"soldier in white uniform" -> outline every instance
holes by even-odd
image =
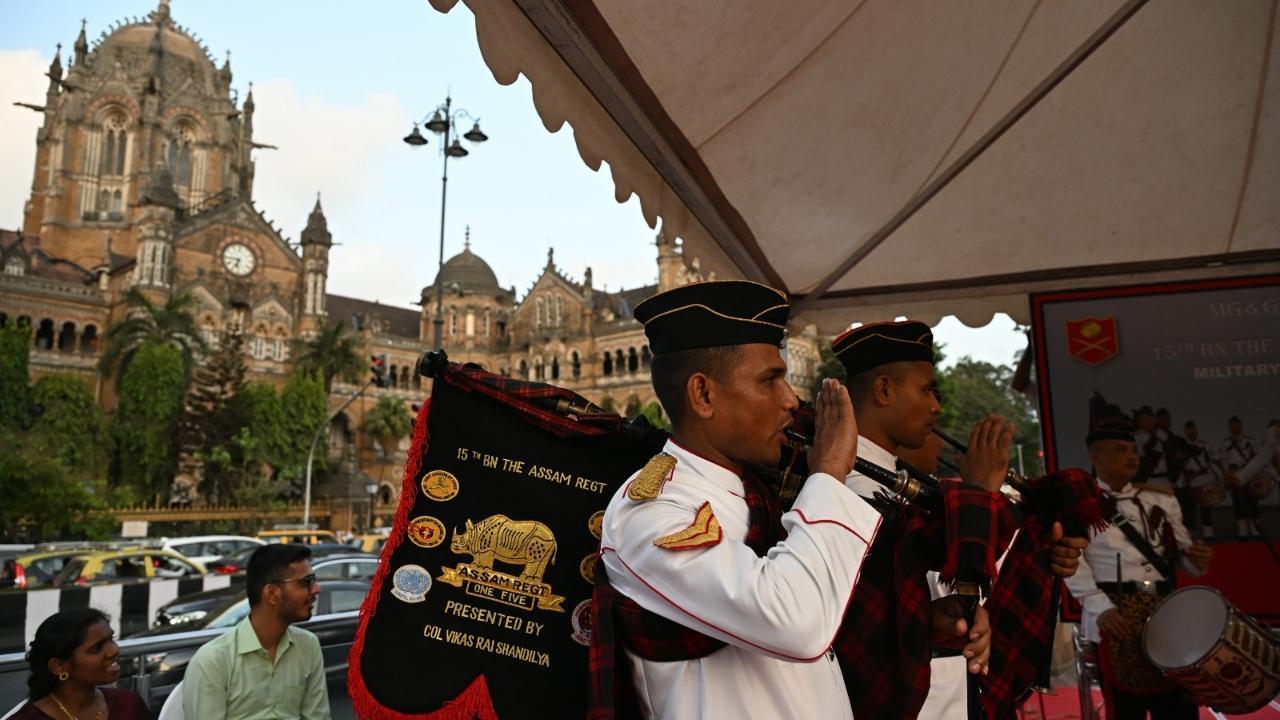
[[[1190,420],[1183,426],[1187,443],[1187,456],[1183,463],[1183,477],[1198,505],[1198,517],[1187,518],[1184,511],[1184,521],[1189,527],[1198,519],[1200,523],[1201,536],[1207,539],[1213,537],[1212,506],[1219,503],[1205,504],[1203,500],[1212,499],[1214,491],[1221,487],[1223,476],[1220,456],[1216,447],[1199,438],[1197,424]]]
[[[1259,455],[1260,446],[1252,436],[1244,433],[1242,422],[1239,417],[1233,416],[1228,421],[1229,435],[1221,442],[1220,451],[1226,478],[1225,483],[1230,491],[1237,524],[1237,531],[1240,539],[1256,536],[1256,525],[1259,514],[1259,498],[1250,495],[1245,486],[1248,482],[1266,471],[1265,464],[1253,462]],[[1254,472],[1246,478],[1242,471],[1247,467],[1254,467]]]
[[[1141,460],[1139,481],[1170,485],[1167,457],[1169,436],[1168,432],[1158,427],[1157,416],[1149,406],[1144,406],[1135,412],[1137,427],[1133,434]]]
[[[1117,648],[1114,653],[1105,647],[1097,652],[1103,671],[1103,688],[1107,703],[1107,717],[1112,720],[1142,719],[1150,712],[1153,720],[1197,718],[1197,708],[1184,700],[1180,692],[1168,688],[1148,695],[1121,691],[1119,684],[1131,689],[1144,678],[1154,678],[1151,688],[1159,688],[1160,676],[1153,666],[1138,664],[1144,662],[1139,645],[1142,616],[1124,617],[1116,602],[1130,599],[1129,607],[1151,606],[1159,596],[1172,592],[1174,578],[1164,575],[1114,521],[1106,530],[1093,537],[1076,574],[1065,581],[1072,594],[1083,603],[1081,630],[1087,641],[1098,644],[1105,639]],[[1130,481],[1137,475],[1140,461],[1130,424],[1123,422],[1099,426],[1087,436],[1091,461],[1104,497],[1104,506],[1122,516],[1143,537],[1154,552],[1197,576],[1207,570],[1212,554],[1210,547],[1192,540],[1182,521],[1178,502],[1168,489],[1150,484],[1134,484]]]
[[[1271,480],[1273,487],[1280,485],[1280,418],[1276,418],[1269,421],[1266,433],[1257,454],[1238,472],[1238,479],[1240,483],[1249,483],[1260,477],[1264,477]],[[1274,488],[1272,494],[1262,499],[1274,498],[1275,493]]]
[[[852,718],[839,664],[830,649],[853,590],[862,559],[879,526],[880,514],[840,482],[854,464],[857,429],[847,392],[835,381],[825,383],[817,405],[817,429],[810,457],[812,471],[791,510],[780,518],[787,537],[760,555],[745,543],[752,531],[751,479],[743,474],[747,465],[776,465],[798,400],[786,380],[786,367],[779,352],[790,307],[783,293],[755,283],[738,281],[690,284],[650,298],[636,306],[635,317],[644,325],[653,354],[652,377],[656,393],[673,423],[672,438],[662,452],[623,486],[604,511],[601,559],[612,588],[643,611],[726,645],[701,657],[657,663],[636,653],[636,638],[624,643],[640,716],[648,718]]]
[[[940,412],[933,360],[932,333],[926,324],[908,321],[865,325],[845,333],[833,342],[833,352],[845,367],[859,425],[858,456],[889,471],[897,470],[899,455],[918,469],[931,474],[936,473],[942,440],[931,432]],[[968,716],[966,662],[970,673],[985,672],[986,663],[971,652],[943,651],[930,664],[930,690],[918,717],[929,720],[965,720]],[[964,465],[964,480],[998,492],[1006,475],[1013,427],[998,416],[990,416],[973,428]],[[928,572],[928,585],[934,604],[934,626],[938,641],[948,632],[964,634],[963,620],[957,622],[961,609],[949,588],[938,580],[938,572]],[[1051,564],[1055,573],[1065,577],[1073,572],[1086,539],[1070,538],[1053,547]],[[846,485],[866,498],[885,490],[873,480],[855,471],[846,478]],[[986,633],[985,610],[980,609],[974,625]]]

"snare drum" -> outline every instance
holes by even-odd
[[[1223,713],[1244,714],[1259,710],[1280,693],[1280,642],[1252,619],[1235,608],[1215,589],[1203,586],[1191,586],[1174,592],[1156,606],[1143,630],[1142,646],[1149,660],[1170,679],[1178,683],[1199,703]]]
[[[1275,487],[1275,481],[1265,474],[1260,474],[1244,484],[1242,491],[1245,496],[1253,500],[1261,500],[1269,496],[1273,491]]]
[[[1226,497],[1226,491],[1223,482],[1219,480],[1213,480],[1201,485],[1192,487],[1192,494],[1196,503],[1201,506],[1208,507],[1216,505],[1222,502]]]

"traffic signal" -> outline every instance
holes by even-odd
[[[371,356],[372,383],[380,388],[388,387],[389,383],[387,375],[387,363],[385,354]]]

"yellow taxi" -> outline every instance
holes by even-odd
[[[179,578],[194,577],[205,575],[207,570],[200,563],[193,561],[174,551],[156,547],[126,547],[83,554],[67,562],[53,582],[60,586],[89,584],[99,582],[116,582],[146,579]]]
[[[50,584],[68,562],[81,555],[96,552],[99,548],[87,544],[74,546],[38,546],[9,558],[4,558],[0,570],[0,587],[32,588]]]
[[[371,533],[356,535],[347,543],[361,552],[375,554],[379,554],[389,537],[389,533]]]
[[[313,529],[277,529],[257,532],[256,537],[268,543],[295,543],[313,545],[325,543],[338,543],[336,535],[332,531]]]

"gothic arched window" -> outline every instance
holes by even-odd
[[[535,327],[539,327],[543,325],[543,315],[544,309],[543,298],[540,297],[535,299]]]
[[[46,318],[41,320],[35,335],[35,346],[39,349],[52,349],[54,342],[54,320]]]
[[[79,346],[80,352],[85,353],[92,353],[96,352],[98,344],[97,326],[88,323],[85,327],[80,339]]]
[[[103,124],[104,140],[104,147],[99,159],[99,176],[117,176],[124,175],[127,155],[128,139],[127,127],[128,119],[122,111],[113,109],[105,116]]]
[[[575,379],[581,377],[581,363],[579,354],[576,350],[571,353],[572,367],[572,375]]]
[[[191,125],[185,122],[181,122],[174,127],[171,133],[165,158],[168,167],[172,175],[175,186],[181,189],[189,188],[192,183],[192,146],[195,140],[195,133]]]
[[[4,274],[16,276],[21,276],[25,274],[25,264],[21,257],[16,256],[12,256],[6,260],[4,267]]]
[[[606,351],[603,356],[602,374],[605,376],[611,376],[613,369],[612,354]]]
[[[628,358],[628,371],[632,373],[637,372],[639,365],[638,355],[636,349],[633,347],[629,349]]]
[[[555,380],[559,379],[560,370],[558,360],[559,358],[553,357],[551,364],[551,379]]]
[[[57,340],[57,350],[65,352],[75,351],[76,347],[76,326],[74,322],[67,321],[63,323],[62,327]]]

